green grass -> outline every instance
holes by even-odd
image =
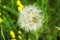
[[[25,5],[32,5],[33,4],[33,5],[36,4],[36,6],[44,12],[42,13],[43,16],[45,18],[43,19],[43,26],[42,29],[41,29],[37,33],[34,33],[34,32],[28,33],[27,32],[19,28],[19,24],[17,23],[18,15],[19,15],[19,13],[17,9],[18,6],[16,5],[16,2],[17,0],[1,0],[1,3],[0,3],[0,13],[2,13],[2,15],[0,16],[3,19],[3,22],[0,24],[0,40],[4,40],[5,37],[5,40],[10,40],[11,39],[11,37],[9,33],[12,29],[16,35],[16,40],[20,40],[20,39],[18,39],[18,36],[19,34],[16,32],[19,30],[22,32],[21,36],[22,36],[23,40],[58,40],[57,38],[60,38],[59,34],[60,35],[60,33],[59,30],[57,28],[55,28],[55,26],[60,27],[60,0],[21,0],[22,4],[25,6]],[[3,8],[3,6],[6,6],[6,8]],[[1,30],[1,27],[2,27],[2,30]],[[1,31],[2,31],[3,33],[1,33]],[[4,35],[2,36],[2,34]],[[5,36],[3,37],[3,36]],[[60,40],[60,39],[59,40]]]

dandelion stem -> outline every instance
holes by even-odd
[[[5,40],[5,38],[3,32],[3,27],[1,25],[1,34],[4,40]]]
[[[36,40],[38,40],[38,33],[36,31]]]
[[[27,35],[27,40],[31,39],[30,38],[30,32],[28,32]]]

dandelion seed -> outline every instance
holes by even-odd
[[[24,10],[20,11],[20,16],[19,14],[18,22],[21,24],[20,27],[21,28],[29,32],[30,31],[35,31],[40,28],[41,28],[42,24],[42,20],[43,18],[41,14],[42,11],[40,10],[35,6],[28,5],[30,6],[26,6],[25,8],[22,9]]]

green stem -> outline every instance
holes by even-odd
[[[36,31],[36,40],[38,40],[38,33]]]
[[[11,0],[12,9],[14,6],[14,0]]]
[[[5,40],[4,34],[3,33],[3,29],[1,25],[1,34],[4,40]]]
[[[28,32],[27,35],[27,40],[31,40],[30,36],[30,32]]]

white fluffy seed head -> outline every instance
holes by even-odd
[[[26,6],[25,9],[24,7],[22,11],[20,11],[19,18],[18,17],[18,22],[20,25],[21,23],[20,28],[24,29],[24,30],[29,32],[30,31],[37,31],[37,29],[41,28],[42,24],[42,17],[41,12],[43,11],[39,10],[36,6],[34,6],[28,5],[30,6]]]

